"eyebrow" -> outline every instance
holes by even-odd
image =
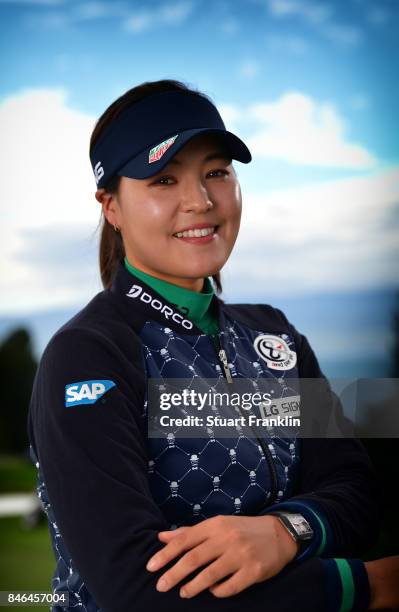
[[[223,159],[227,161],[232,161],[232,158],[228,156],[225,152],[221,151],[216,151],[207,155],[203,160],[204,162],[209,161],[211,161],[217,159]],[[170,164],[174,164],[178,165],[182,162],[173,157],[170,161],[169,159],[168,165]]]

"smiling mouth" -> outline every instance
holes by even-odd
[[[215,226],[210,226],[206,228],[198,229],[187,230],[182,232],[178,232],[172,235],[179,239],[193,239],[209,238],[213,236],[217,231],[219,226],[217,225]]]

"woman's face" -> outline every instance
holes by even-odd
[[[136,179],[121,177],[118,195],[107,194],[103,189],[97,190],[96,197],[102,204],[104,213],[109,222],[120,228],[128,261],[134,266],[152,275],[185,288],[201,291],[204,277],[209,276],[221,270],[230,255],[239,231],[242,203],[240,186],[231,162],[227,157],[219,140],[213,135],[207,134],[193,138],[174,156],[161,172],[147,179]],[[177,233],[198,226],[214,230],[207,238],[177,237]]]

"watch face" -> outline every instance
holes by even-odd
[[[307,520],[300,514],[288,513],[287,517],[295,530],[299,538],[304,539],[310,539],[313,535],[313,531]]]
[[[309,525],[306,520],[301,517],[298,519],[294,519],[293,522],[296,529],[299,535],[305,534],[309,532]]]

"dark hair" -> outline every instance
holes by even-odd
[[[97,121],[90,138],[90,153],[106,127],[126,108],[153,94],[179,90],[190,91],[209,99],[205,94],[190,88],[182,82],[175,80],[158,80],[160,81],[145,82],[128,90],[111,104],[103,113]],[[99,260],[101,279],[104,288],[109,288],[112,283],[119,261],[125,257],[125,250],[120,232],[115,231],[101,210],[101,214],[99,224],[101,224],[101,234],[99,252]],[[116,175],[105,186],[106,191],[113,194],[117,193],[121,177]],[[217,295],[222,293],[222,287],[220,273],[212,275]]]

